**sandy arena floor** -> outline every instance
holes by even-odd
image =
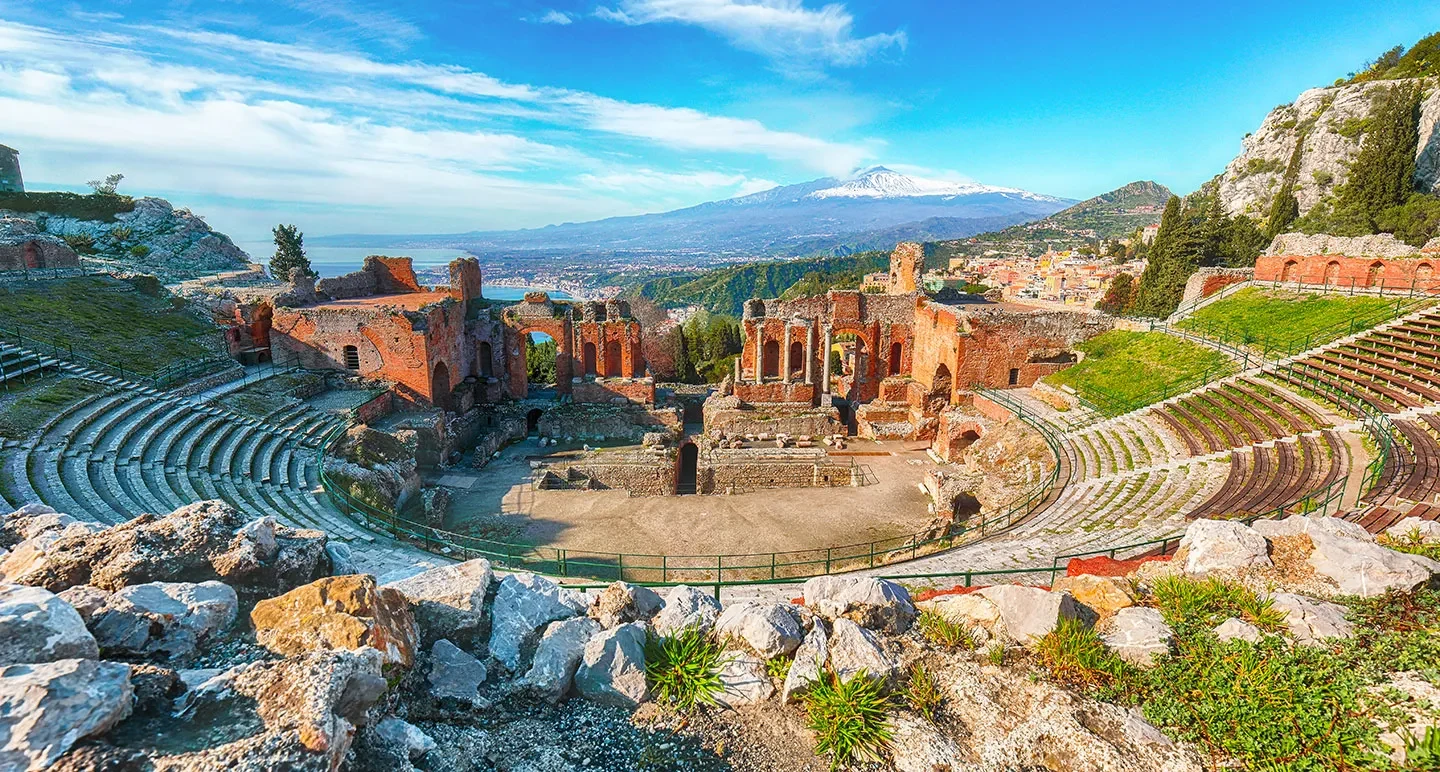
[[[511,541],[558,546],[573,550],[677,555],[756,553],[861,543],[914,533],[929,523],[928,498],[917,486],[934,464],[923,450],[907,450],[904,442],[855,442],[850,449],[888,454],[856,457],[855,462],[869,466],[877,482],[863,487],[783,489],[733,495],[630,497],[625,491],[534,491],[529,488],[530,467],[527,458],[541,453],[532,440],[509,447],[483,470],[449,471],[437,481],[454,489],[455,495],[447,525],[449,529]]]

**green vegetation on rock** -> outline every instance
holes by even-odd
[[[1404,46],[1396,46],[1365,65],[1360,71],[1336,81],[1336,85],[1372,81],[1427,77],[1440,74],[1440,33],[1434,33],[1422,39],[1407,51]]]
[[[28,437],[66,407],[90,395],[103,393],[104,387],[94,382],[76,378],[63,377],[39,380],[21,390],[12,392],[0,412],[0,435],[6,438],[20,440]]]
[[[719,674],[724,665],[723,648],[710,633],[698,627],[688,627],[670,636],[663,637],[648,632],[645,647],[645,667],[647,680],[658,702],[676,706],[681,711],[688,711],[700,705],[713,705],[723,689]]]
[[[85,195],[66,192],[2,192],[0,196],[0,209],[7,209],[22,213],[36,213],[43,212],[50,215],[86,220],[115,221],[116,215],[133,211],[135,204],[130,196],[97,193]]]
[[[803,294],[817,294],[832,289],[855,289],[864,273],[887,269],[889,252],[862,252],[844,257],[816,257],[780,262],[756,263],[651,279],[629,289],[626,293],[648,298],[665,307],[696,305],[715,313],[740,316],[745,301],[752,298],[775,298],[784,296],[797,283],[804,282]]]
[[[1225,213],[1214,190],[1207,187],[1184,201],[1173,195],[1167,204],[1155,239],[1149,250],[1149,262],[1139,281],[1129,312],[1143,316],[1166,317],[1177,308],[1187,280],[1198,267],[1252,265],[1267,241],[1256,223],[1246,216],[1231,217]]]
[[[130,282],[105,276],[55,280],[0,288],[0,328],[60,347],[140,375],[149,375],[179,362],[224,354],[219,332],[213,323],[199,318],[182,299],[163,293],[157,296],[141,292]]]
[[[1261,350],[1291,353],[1341,337],[1352,332],[1352,325],[1375,326],[1410,307],[1381,297],[1331,295],[1270,290],[1260,287],[1249,287],[1203,307],[1179,322],[1175,326],[1235,345],[1252,345]]]
[[[1236,366],[1227,356],[1209,347],[1189,342],[1161,332],[1135,332],[1116,330],[1097,336],[1077,347],[1086,355],[1078,364],[1045,378],[1052,385],[1069,387],[1107,411],[1138,408],[1196,386],[1203,382],[1235,371]]]

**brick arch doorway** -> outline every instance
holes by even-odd
[[[618,377],[622,375],[622,349],[619,341],[612,340],[605,344],[605,365],[607,377]]]
[[[445,362],[438,362],[434,368],[431,383],[431,401],[434,406],[446,410],[451,410],[450,402],[451,384],[449,369]]]
[[[526,417],[527,435],[535,435],[538,431],[538,424],[543,414],[542,410],[537,408],[529,410]]]
[[[689,495],[697,493],[698,470],[698,449],[694,442],[685,442],[679,449],[675,491],[677,495]]]

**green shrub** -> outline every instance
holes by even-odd
[[[24,193],[0,193],[0,209],[9,209],[25,213],[43,212],[52,215],[85,220],[114,221],[117,214],[134,211],[134,200],[127,196],[95,194],[86,195],[64,192],[28,192]]]
[[[1004,665],[1006,658],[1006,650],[1004,645],[998,642],[991,644],[987,651],[987,660],[993,665],[998,667]]]
[[[1427,543],[1417,527],[1409,533],[1398,537],[1380,536],[1377,541],[1384,547],[1397,551],[1424,556],[1432,560],[1440,560],[1440,544]]]
[[[96,251],[94,248],[94,240],[91,236],[84,234],[70,234],[62,237],[65,242],[78,254],[94,255]]]
[[[974,642],[969,632],[963,625],[951,621],[935,611],[926,610],[921,612],[917,620],[918,627],[925,640],[938,647],[948,649],[974,649]]]
[[[110,230],[110,237],[117,242],[123,242],[129,240],[133,235],[133,229],[127,226],[117,226]]]
[[[766,660],[766,671],[768,676],[773,679],[782,681],[787,677],[790,667],[793,662],[793,658],[782,655],[777,655]]]
[[[1427,771],[1440,770],[1440,726],[1430,726],[1425,728],[1423,737],[1417,737],[1407,733],[1404,739],[1405,749],[1406,770]]]
[[[1328,186],[1333,183],[1334,179],[1333,173],[1323,170],[1315,170],[1312,174],[1312,178],[1317,185],[1324,186]]]
[[[917,663],[910,671],[906,687],[905,698],[913,711],[932,722],[944,699],[944,693],[925,667]]]
[[[723,665],[721,645],[705,631],[698,627],[689,627],[671,636],[659,637],[651,633],[647,635],[645,654],[647,680],[658,701],[671,704],[688,711],[699,704],[715,704],[715,697],[722,689],[719,673]]]
[[[887,714],[891,704],[883,689],[883,684],[862,671],[844,682],[835,673],[826,671],[804,697],[808,718],[808,726],[816,737],[815,755],[830,754],[832,770],[853,762],[878,762],[893,736]]]
[[[1056,628],[1042,638],[1037,644],[1036,652],[1042,664],[1056,681],[1074,689],[1087,692],[1119,683],[1126,675],[1125,665],[1101,640],[1093,628],[1078,620],[1068,618],[1060,620]]]
[[[1182,576],[1166,576],[1155,582],[1152,592],[1156,606],[1171,626],[1177,628],[1205,629],[1212,628],[1230,617],[1238,617],[1264,630],[1276,632],[1283,628],[1285,621],[1284,614],[1274,609],[1271,599],[1263,599],[1248,589],[1217,578],[1195,579]]]
[[[129,252],[133,257],[142,258],[146,256],[151,252],[150,247],[144,244],[135,244],[129,248]]]

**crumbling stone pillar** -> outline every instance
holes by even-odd
[[[755,336],[755,384],[763,384],[763,319],[754,323]]]
[[[785,324],[781,358],[782,366],[782,382],[788,384],[791,380],[790,352],[791,342],[791,334],[792,326],[788,319]]]
[[[830,393],[831,383],[831,358],[830,354],[833,346],[832,329],[828,325],[824,327],[824,349],[822,353],[823,363],[822,367],[823,379],[821,386],[821,392],[826,394]]]
[[[804,328],[805,332],[804,353],[805,357],[804,382],[808,385],[813,385],[813,327],[807,323]]]

